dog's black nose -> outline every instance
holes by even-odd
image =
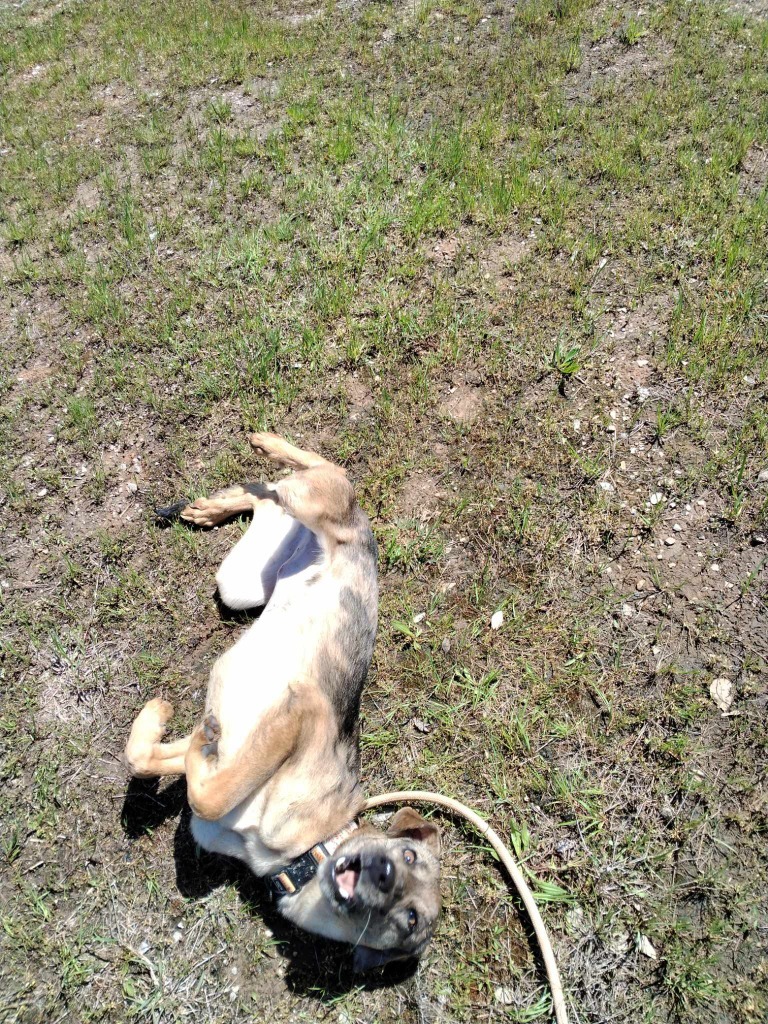
[[[382,893],[389,893],[393,887],[395,876],[394,868],[392,862],[384,855],[377,855],[371,857],[365,866],[369,875],[371,881]]]

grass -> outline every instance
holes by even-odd
[[[190,838],[182,787],[128,787],[117,757],[141,701],[158,694],[173,698],[179,731],[196,719],[211,662],[243,626],[216,611],[212,575],[242,524],[205,534],[153,528],[150,507],[254,476],[245,431],[269,425],[348,465],[380,541],[381,633],[363,708],[363,771],[368,792],[408,786],[442,789],[479,808],[512,842],[536,885],[577,1021],[763,1021],[766,1011],[763,921],[768,887],[763,799],[766,581],[766,419],[768,23],[706,2],[611,6],[579,0],[509,5],[468,2],[253,6],[237,1],[30,3],[0,11],[0,605],[2,904],[4,1019],[85,1021],[202,1019],[479,1020],[547,1020],[551,1008],[518,906],[477,837],[445,822],[444,920],[419,971],[378,984],[351,978],[344,950],[325,953],[275,919],[256,884],[220,859],[198,855]],[[736,714],[723,718],[708,695],[711,679],[733,680]]]

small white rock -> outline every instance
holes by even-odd
[[[710,695],[720,710],[727,713],[733,702],[733,683],[727,678],[721,677],[713,680],[710,685]]]
[[[672,528],[674,532],[678,533],[682,531],[682,527],[679,523],[675,523]]]
[[[622,615],[625,617],[632,617],[634,614],[634,610],[630,604],[624,603],[622,606]]]
[[[710,571],[715,572],[719,572],[720,570],[720,566],[716,563],[714,563],[710,565]]]
[[[607,481],[600,481],[598,485],[603,491],[608,492],[612,492],[615,490],[614,485]]]
[[[648,366],[649,362],[648,359],[643,358],[636,360],[636,365],[639,367],[643,367]]]
[[[760,471],[757,478],[759,483],[764,483],[768,482],[768,468],[767,468]]]
[[[46,496],[48,492],[47,488],[43,487],[37,491],[37,496],[42,498]]]
[[[658,957],[657,951],[646,935],[639,934],[636,939],[637,948],[640,953],[655,961]]]
[[[423,621],[426,617],[426,613],[422,612],[413,616],[413,624],[417,624]]]
[[[133,481],[131,481],[126,484],[126,490],[130,493],[135,494],[138,490],[138,485]]]
[[[492,630],[497,630],[503,625],[504,619],[504,615],[502,610],[497,610],[491,618],[490,625]]]
[[[514,991],[510,987],[498,986],[494,992],[494,998],[495,1002],[501,1005],[508,1006],[514,1004]]]
[[[671,546],[675,544],[677,540],[673,537],[668,537],[666,538],[665,539],[665,544],[669,546]]]
[[[650,496],[649,500],[651,505],[654,506],[660,504],[663,500],[663,494],[660,492],[653,492]]]

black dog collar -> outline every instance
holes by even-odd
[[[317,844],[308,851],[290,862],[288,866],[278,873],[268,876],[266,880],[275,898],[298,894],[301,890],[315,875],[320,865],[329,858],[347,837],[359,827],[356,821],[352,821],[327,841]]]

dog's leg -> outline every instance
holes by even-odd
[[[353,488],[342,469],[330,463],[326,463],[295,473],[274,485],[274,490],[280,505],[289,515],[311,530],[320,540],[328,554],[339,544],[360,540],[361,517],[358,512]]]
[[[270,489],[266,485],[258,483],[247,483],[243,485],[235,485],[206,497],[201,497],[189,504],[180,503],[163,509],[157,509],[156,513],[160,519],[171,520],[178,516],[185,521],[201,527],[211,527],[236,516],[253,513],[260,501],[273,499]]]
[[[329,707],[308,689],[298,692],[293,688],[286,700],[264,718],[234,760],[222,765],[218,756],[218,742],[221,732],[218,720],[210,713],[192,735],[185,764],[189,805],[199,818],[210,821],[221,818],[266,783],[289,758],[312,739],[317,730],[328,730],[332,726],[328,723]]]
[[[134,721],[124,753],[124,759],[129,772],[136,777],[152,777],[175,774],[185,774],[185,758],[190,744],[191,736],[169,743],[161,742],[167,724],[173,713],[172,704],[157,697],[147,703]]]
[[[331,465],[328,461],[318,454],[300,449],[285,440],[277,435],[266,432],[252,434],[249,439],[251,445],[256,453],[277,463],[298,470],[308,469],[323,465]]]
[[[277,463],[298,470],[293,475],[272,485],[273,490],[281,507],[290,515],[332,545],[352,539],[351,532],[356,526],[356,503],[353,489],[346,476],[345,470],[315,453],[299,449],[278,436],[270,433],[255,433],[249,439],[255,452]]]
[[[217,587],[223,603],[233,609],[257,608],[267,603],[274,589],[279,569],[289,557],[306,531],[274,501],[259,501],[252,522],[247,530],[221,564],[216,576]]]

